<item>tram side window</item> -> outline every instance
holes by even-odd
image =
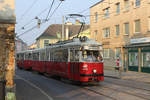
[[[55,50],[54,57],[54,61],[59,62],[61,62],[63,59],[63,51],[61,50],[57,50],[56,52]]]
[[[47,49],[46,53],[45,57],[46,55],[45,60],[48,61],[49,61],[49,57],[50,53]]]
[[[39,61],[39,53],[33,53],[33,60],[35,61]]]
[[[74,55],[72,54],[74,54],[72,49],[71,51],[70,49],[70,60],[71,62],[74,61]]]
[[[19,54],[17,54],[16,60],[19,60]]]
[[[45,60],[45,52],[41,52],[40,55],[40,60],[43,61]]]
[[[67,62],[68,60],[68,50],[66,49],[62,49],[60,50],[56,50],[51,56],[51,58],[53,54],[54,60],[54,61],[59,62]]]
[[[79,50],[70,50],[70,61],[73,62],[78,62],[79,60]]]
[[[68,62],[68,49],[64,49],[63,52],[63,56],[62,61],[67,62]]]
[[[25,54],[25,60],[28,60],[28,54]]]
[[[20,54],[20,59],[23,60],[24,60],[24,54]]]
[[[75,50],[75,55],[74,53],[75,57],[74,55],[74,61],[79,61],[79,51],[77,50]]]
[[[53,56],[53,51],[50,51],[50,61],[53,61],[53,58],[54,54]]]
[[[32,60],[32,55],[33,54],[29,53],[28,58],[30,60]]]

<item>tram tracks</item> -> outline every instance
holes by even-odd
[[[87,91],[89,91],[98,95],[99,95],[103,96],[112,100],[117,100],[117,99],[112,97],[100,92],[96,91],[95,91],[92,89],[85,87],[81,88]]]
[[[142,96],[128,91],[125,91],[113,88],[104,86],[102,87],[105,88],[110,89],[115,91],[124,93],[130,95],[140,98],[146,100],[150,100],[149,98],[150,98],[150,97],[148,97]]]
[[[113,84],[125,87],[128,87],[140,90],[147,91],[150,93],[150,89],[137,87],[134,83],[132,83],[133,85],[131,87],[130,83],[126,84],[128,83],[124,84],[123,84],[119,82],[115,82],[117,80],[112,81],[114,82],[110,81],[106,80],[103,82],[107,82],[109,84]]]
[[[136,86],[133,82],[133,84],[128,84],[128,81],[127,83],[125,82],[126,83],[119,82],[119,79],[117,84],[116,80],[112,82],[110,80],[108,81],[105,80],[105,81],[96,86],[87,86],[83,88],[89,91],[91,91],[97,94],[102,95],[109,98],[113,100],[127,100],[128,99],[123,99],[125,98],[121,99],[123,98],[119,96],[124,95],[125,95],[130,98],[130,97],[134,99],[131,100],[150,100],[150,92],[149,87],[147,90],[146,87],[142,88],[143,87],[138,87],[138,86],[142,85],[137,83]],[[113,94],[111,94],[110,91],[115,91],[111,93]]]
[[[147,97],[136,94],[126,91],[120,90],[113,88],[105,86],[95,86],[91,87],[83,87],[83,89],[84,89],[91,92],[96,93],[96,94],[104,96],[112,100],[121,100],[118,98],[124,98],[119,96],[121,95],[117,95],[119,94],[123,94],[127,95],[127,97],[131,98],[129,97],[136,98],[133,100],[150,100],[149,97]],[[120,99],[123,100],[127,100],[125,99]],[[99,90],[96,89],[99,88]],[[112,93],[109,92],[112,91]]]

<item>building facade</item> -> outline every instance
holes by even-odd
[[[91,37],[95,39],[103,44],[103,49],[104,63],[105,69],[113,69],[113,66],[116,66],[116,59],[119,58],[120,62],[120,66],[124,69],[131,70],[135,68],[133,67],[138,67],[138,71],[141,71],[140,68],[145,66],[142,66],[143,59],[141,58],[144,58],[142,53],[140,53],[141,50],[136,49],[137,53],[135,54],[136,53],[131,54],[130,45],[140,43],[140,42],[135,43],[131,42],[135,39],[137,39],[138,40],[142,38],[146,38],[150,37],[150,0],[101,0],[101,1],[94,5],[90,8],[90,16],[91,14],[90,20],[91,28],[90,26],[91,32]],[[133,62],[136,64],[131,64]]]
[[[15,97],[15,85],[14,81],[15,69],[15,54],[14,50],[15,46],[15,33],[14,35],[15,29],[16,18],[15,15],[15,1],[13,0],[0,0],[0,47],[1,45],[0,54],[0,100],[3,100],[8,99],[7,94],[8,96],[11,92],[12,96],[9,97],[9,99],[14,99]],[[5,83],[6,81],[6,85]]]
[[[15,47],[16,45],[15,52],[17,53],[28,49],[28,47],[26,43],[22,40],[19,38],[18,37],[15,41]]]

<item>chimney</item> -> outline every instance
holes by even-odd
[[[81,25],[80,21],[78,20],[76,20],[75,23],[77,25]]]
[[[69,22],[64,23],[67,25],[73,25],[73,23]]]
[[[70,26],[66,25],[66,40],[70,39],[69,38],[69,27]]]

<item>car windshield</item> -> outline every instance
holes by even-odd
[[[82,52],[82,61],[89,62],[101,62],[103,60],[101,55],[100,52],[101,51],[93,51],[89,50],[85,50],[83,51]]]

